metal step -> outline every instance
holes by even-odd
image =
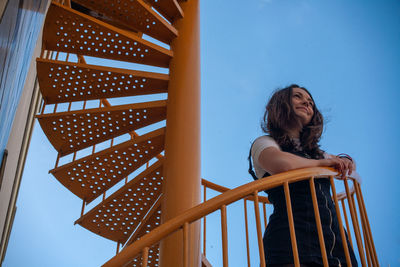
[[[147,34],[148,35],[163,42],[170,44],[172,40],[178,36],[178,32],[175,28],[159,15],[146,3],[141,0],[116,0],[112,1],[108,0],[73,0],[78,4],[96,12],[101,15],[107,17],[108,20],[116,21],[129,29]]]
[[[54,113],[37,115],[38,120],[43,130],[53,147],[63,156],[79,150],[102,142],[163,120],[166,118],[166,100],[156,101],[133,104],[115,106],[82,110]]]
[[[168,67],[170,60],[173,56],[173,52],[160,46],[154,44],[139,37],[135,34],[118,28],[68,7],[52,2],[47,14],[43,34],[43,48],[48,50],[57,51],[104,58],[131,62],[161,67]]]
[[[125,247],[129,245],[139,239],[146,234],[150,232],[161,224],[161,207],[162,193],[153,207],[143,219],[141,223],[135,231],[126,242],[124,245]]]
[[[135,231],[127,241],[124,246],[124,248],[140,238],[146,234],[150,232],[161,224],[161,204],[162,194],[153,207],[143,219],[141,223]],[[148,263],[147,261],[148,266],[158,266],[159,258],[159,243],[158,243],[149,248],[148,259]],[[141,253],[131,261],[132,262],[126,266],[130,266],[137,267],[142,266],[143,259]]]
[[[75,223],[97,234],[106,238],[117,242],[124,243],[138,226],[143,219],[156,203],[161,193],[163,177],[163,160],[159,160],[139,175],[99,204],[76,221]]]
[[[171,22],[172,22],[177,19],[182,18],[183,18],[184,14],[182,9],[179,4],[176,0],[145,0],[151,5],[161,14],[167,19]]]
[[[77,196],[87,203],[89,203],[120,181],[125,178],[144,164],[164,150],[165,128],[161,128],[152,132],[109,148],[51,170],[50,173],[54,175],[56,179]]]
[[[149,267],[159,267],[159,242],[151,247],[150,247],[148,252],[147,265]],[[139,267],[143,266],[142,264],[143,260],[142,253],[141,253],[136,257],[129,263],[123,266],[130,267]]]
[[[106,67],[77,63],[57,61],[37,58],[37,74],[41,92],[46,104],[60,103],[87,100],[110,98],[161,93],[166,93],[168,86],[169,76],[165,74],[130,70],[117,68]]]

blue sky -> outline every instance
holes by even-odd
[[[251,0],[246,1],[230,0],[201,0],[202,112],[202,177],[213,182],[232,188],[251,181],[247,171],[247,160],[248,150],[253,139],[262,134],[259,125],[268,98],[274,89],[296,83],[308,88],[327,121],[321,144],[323,149],[333,154],[344,152],[354,156],[359,173],[363,179],[362,188],[381,266],[400,266],[400,211],[397,197],[400,192],[399,176],[397,171],[400,129],[399,92],[400,76],[400,2],[392,0],[384,1]],[[17,213],[4,266],[99,266],[115,254],[115,244],[72,224],[80,215],[81,202],[49,175],[48,170],[53,168],[56,153],[36,124],[20,190]],[[207,248],[208,257],[215,266],[220,266],[220,258],[217,254],[219,243],[213,235],[219,236],[219,225],[209,228]],[[243,266],[244,261],[235,250],[237,246],[233,244],[230,259],[231,266]],[[235,239],[234,228],[241,227],[241,223],[232,223],[229,230],[230,237]],[[229,214],[235,221],[235,214]]]

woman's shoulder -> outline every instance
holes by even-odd
[[[279,149],[280,149],[279,145],[278,144],[271,136],[265,135],[263,136],[261,136],[255,139],[252,146],[252,151],[255,152],[260,152],[264,149],[268,147],[275,147]]]
[[[267,135],[263,135],[258,137],[254,140],[254,144],[259,143],[269,143],[278,145],[277,143],[271,136]]]

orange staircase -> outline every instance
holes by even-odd
[[[149,1],[136,0],[100,1],[77,1],[52,1],[46,17],[43,33],[43,47],[41,57],[37,59],[38,80],[43,99],[42,111],[37,116],[39,122],[50,142],[58,152],[55,168],[49,171],[58,181],[83,201],[81,216],[76,223],[98,235],[117,242],[117,251],[123,245],[129,244],[140,238],[161,223],[161,209],[164,166],[165,121],[167,116],[167,96],[170,77],[168,68],[174,53],[170,48],[171,42],[179,35],[172,23],[176,20],[184,18],[183,11],[177,0]],[[125,69],[112,67],[104,60],[95,65],[85,63],[88,57],[140,64],[138,69]],[[150,250],[149,265],[158,266],[159,245]],[[161,100],[151,101],[134,100],[136,96],[154,96]],[[85,206],[96,200],[98,204],[85,214]],[[140,70],[140,65],[155,67],[153,72]],[[142,135],[135,133],[139,130],[146,129]],[[115,97],[117,105],[110,104]],[[163,71],[159,67],[167,69],[167,74]]]

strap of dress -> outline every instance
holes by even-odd
[[[251,157],[251,150],[254,143],[255,142],[253,142],[250,148],[248,159],[249,163],[249,167],[248,171],[251,176],[252,176],[254,180],[258,180],[258,178],[255,173],[253,169],[253,167]]]

